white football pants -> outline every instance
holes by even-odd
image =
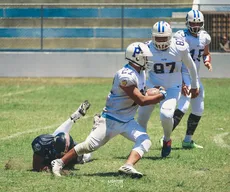
[[[166,90],[167,94],[167,97],[163,100],[160,103],[160,116],[161,122],[164,132],[165,139],[169,141],[172,130],[174,121],[173,118],[174,112],[176,108],[177,104],[177,102],[180,96],[181,86],[179,86],[175,88],[169,88]],[[149,106],[145,106],[139,107],[138,112],[138,123],[143,127],[146,129],[147,129],[147,124],[150,118],[150,117],[155,105],[147,105]]]
[[[75,148],[76,153],[80,155],[81,153],[90,152],[91,152],[99,148],[105,144],[114,137],[119,134],[132,141],[135,143],[132,150],[134,150],[139,153],[140,156],[143,156],[144,153],[148,151],[151,145],[151,142],[148,135],[147,136],[146,130],[142,127],[134,120],[132,120],[126,123],[120,122],[106,118],[102,117],[98,117],[95,122],[92,130],[90,134],[84,142],[77,145]]]
[[[191,102],[191,113],[197,116],[202,116],[202,114],[204,110],[204,89],[202,84],[200,83],[199,95],[195,98],[191,99],[191,98],[182,94],[178,102],[178,109],[182,111],[184,113],[186,113],[189,107],[189,106]]]

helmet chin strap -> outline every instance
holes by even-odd
[[[134,62],[132,62],[134,65],[140,68],[140,70],[145,70],[145,67],[138,64]]]
[[[132,63],[134,65],[138,67],[142,70],[144,70],[146,67],[140,65],[134,61],[127,58],[126,59]]]

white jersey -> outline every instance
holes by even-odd
[[[189,44],[189,50],[192,58],[196,64],[197,70],[199,73],[200,66],[200,62],[201,58],[203,55],[205,46],[209,45],[211,42],[211,38],[209,34],[206,31],[202,30],[199,32],[197,37],[192,36],[188,29],[184,29],[186,30],[181,30],[177,31],[174,35],[174,39],[175,38],[181,39],[185,41]],[[187,70],[185,66],[184,66],[182,71],[185,72],[187,72]]]
[[[142,71],[139,73],[132,67],[128,64],[127,64],[115,74],[113,82],[112,88],[107,98],[106,105],[104,109],[103,110],[103,114],[107,115],[113,118],[116,120],[123,122],[127,122],[133,119],[136,113],[138,106],[121,88],[120,85],[124,86],[128,86],[135,85],[144,95],[145,89],[145,84],[146,78],[145,71]]]
[[[188,48],[188,44],[182,40],[172,38],[172,40],[169,48],[168,49],[163,51],[161,50],[156,49],[152,41],[153,40],[146,42],[149,47],[153,55],[152,58],[153,63],[150,66],[148,73],[148,80],[150,84],[157,86],[163,86],[167,89],[168,88],[178,87],[181,86],[182,82],[182,76],[181,72],[182,64],[183,61],[186,65],[186,66],[190,68],[190,71],[193,77],[192,88],[198,88],[199,84],[198,83],[197,71],[196,70],[195,65],[190,55]]]

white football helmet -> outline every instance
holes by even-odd
[[[147,45],[141,42],[134,42],[127,47],[125,55],[125,58],[129,61],[140,67],[144,70],[147,66],[147,63],[149,63],[148,58],[152,56],[152,54]]]
[[[202,29],[204,28],[204,17],[202,13],[198,10],[192,10],[188,12],[186,18],[186,25],[188,29],[191,33],[196,34]]]
[[[152,28],[152,37],[153,43],[156,49],[161,50],[167,50],[171,43],[172,34],[172,30],[171,27],[168,22],[162,21],[158,21],[160,22],[155,23]]]

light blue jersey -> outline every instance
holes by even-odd
[[[103,110],[103,114],[107,115],[113,118],[116,120],[123,122],[127,122],[133,119],[136,113],[138,106],[122,89],[120,85],[124,86],[128,86],[135,85],[144,95],[145,91],[145,82],[146,78],[145,71],[141,71],[139,74],[134,68],[127,64],[115,74],[113,82],[112,88],[107,98],[106,105],[104,109]]]

